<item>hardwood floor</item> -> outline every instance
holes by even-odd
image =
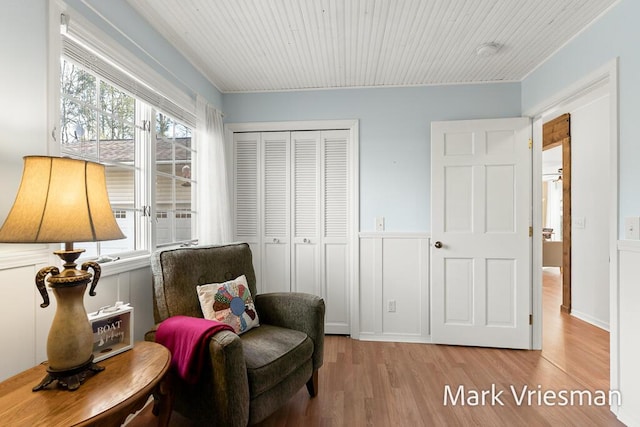
[[[575,378],[598,389],[608,389],[610,373],[609,354],[610,341],[608,332],[572,316],[563,313],[559,310],[562,300],[562,286],[560,273],[558,268],[544,268],[543,273],[543,347],[542,356]]]
[[[581,404],[576,398],[573,405],[560,406],[560,398],[552,400],[556,407],[538,403],[544,392],[568,393],[575,391],[594,392],[598,390],[608,391],[608,333],[579,320],[560,313],[559,286],[559,273],[544,271],[544,298],[552,301],[545,305],[544,348],[542,352],[434,345],[359,341],[339,336],[326,336],[324,366],[319,370],[320,382],[318,397],[311,399],[304,387],[284,406],[262,423],[259,427],[284,426],[584,426],[622,426],[606,406]],[[493,403],[489,394],[485,405],[453,404],[444,405],[445,389],[448,385],[454,397],[459,386],[463,386],[470,404],[482,402],[472,400],[473,392],[503,391]],[[516,399],[525,387],[533,391],[531,405],[526,399],[519,405]],[[170,426],[176,427],[195,426],[175,413]],[[144,413],[138,421],[145,420]],[[514,388],[516,398],[510,388]]]

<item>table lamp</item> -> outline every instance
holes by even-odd
[[[125,237],[117,224],[112,211],[107,192],[104,166],[98,163],[67,158],[40,156],[25,156],[22,180],[15,201],[0,231],[0,242],[13,243],[65,243],[65,249],[54,251],[64,262],[62,271],[53,266],[42,268],[36,275],[36,285],[43,299],[42,308],[49,306],[49,297],[45,283],[46,278],[57,302],[57,308],[47,339],[48,374],[32,391],[39,391],[57,379],[58,385],[74,391],[90,375],[105,369],[93,363],[93,332],[83,302],[86,287],[91,282],[89,295],[94,296],[101,270],[99,264],[89,261],[82,264],[81,269],[77,269],[75,261],[85,249],[74,249],[73,242],[107,241]],[[93,269],[93,276],[88,270]]]

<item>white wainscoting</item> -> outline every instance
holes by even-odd
[[[429,273],[429,234],[417,233],[362,232],[360,236],[360,328],[358,339],[365,340],[430,343],[430,305]],[[390,301],[395,301],[395,313],[388,310]]]
[[[622,398],[622,404],[618,409],[618,417],[624,424],[640,426],[640,339],[640,279],[640,241],[618,241],[619,286],[618,335],[619,388]],[[614,348],[611,355],[614,356]]]
[[[35,285],[35,275],[40,268],[50,265],[61,266],[60,260],[50,254],[50,249],[46,247],[18,253],[3,252],[0,257],[0,322],[3,326],[0,337],[3,344],[2,363],[0,367],[0,382],[5,379],[46,360],[46,343],[48,334],[56,309],[56,300],[49,290],[50,306],[41,309],[42,298]],[[102,275],[96,288],[96,296],[85,295],[85,306],[88,312],[97,311],[101,306],[112,305],[116,301],[130,302],[134,309],[134,341],[144,340],[144,334],[153,325],[152,280],[148,258],[103,265]]]

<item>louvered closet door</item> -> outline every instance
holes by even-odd
[[[262,195],[263,219],[262,260],[262,292],[277,292],[290,291],[290,211],[290,132],[263,132],[261,136],[263,178]]]
[[[259,161],[260,133],[234,133],[234,157],[235,161],[234,178],[235,237],[236,241],[247,242],[252,250],[254,267],[259,291],[261,287],[261,248],[260,213],[259,209],[260,203],[260,180]]]
[[[320,201],[321,197],[320,178],[320,131],[301,131],[292,133],[291,137],[293,165],[292,170],[292,291],[322,295],[322,291],[320,271],[320,250],[321,246],[320,231]]]
[[[345,334],[350,334],[349,323],[349,223],[350,201],[348,196],[349,182],[349,133],[345,130],[337,131],[322,131],[321,136],[321,150],[322,156],[321,167],[322,173],[321,224],[323,245],[322,282],[324,286],[323,294],[326,303],[325,326],[326,333]]]

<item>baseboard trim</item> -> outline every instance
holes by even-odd
[[[624,410],[622,406],[618,407],[618,412],[616,415],[619,421],[628,426],[636,426],[640,425],[640,420],[636,418]]]
[[[431,344],[432,342],[430,336],[415,335],[393,334],[384,334],[364,333],[360,333],[356,339],[363,341],[388,342],[415,343]]]
[[[589,315],[579,311],[572,307],[571,315],[579,319],[595,326],[608,332],[610,331],[609,324],[604,322]]]

